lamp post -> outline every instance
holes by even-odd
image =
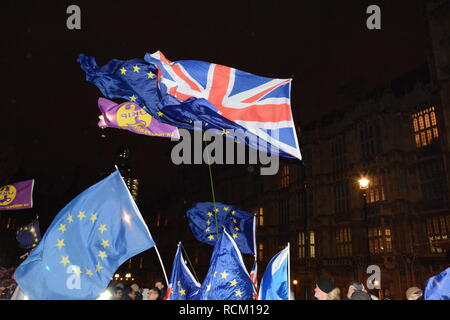
[[[370,251],[369,236],[369,232],[367,216],[367,189],[368,191],[370,181],[367,178],[363,177],[358,180],[359,184],[359,185],[363,199],[363,211],[364,215],[365,233],[366,247],[367,253],[366,251],[367,257],[367,263],[370,264]]]
[[[298,280],[294,279],[293,281],[294,289],[294,300],[295,298],[295,297],[297,293],[296,286],[297,288]]]

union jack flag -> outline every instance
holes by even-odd
[[[290,99],[291,79],[275,79],[258,76],[233,68],[217,64],[192,60],[170,61],[158,50],[155,54],[146,54],[144,60],[159,67],[158,80],[165,86],[167,93],[182,101],[193,97],[206,99],[215,107],[215,111],[225,118],[243,127],[261,139],[273,145],[293,157],[301,159],[301,155],[291,110]]]
[[[257,262],[256,257],[255,255],[255,260],[251,271],[250,273],[250,277],[253,283],[254,289],[254,291],[253,296],[254,300],[258,300],[258,286],[257,269]]]

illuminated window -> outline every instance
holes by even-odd
[[[432,140],[439,138],[436,116],[435,107],[431,107],[418,112],[413,114],[412,116],[414,135],[416,147],[420,148],[431,144]]]
[[[281,187],[284,188],[288,187],[290,183],[290,176],[289,167],[288,165],[284,165],[282,168],[281,173]]]
[[[314,231],[310,231],[309,236],[310,234],[309,241],[309,255],[311,258],[315,258],[316,256],[316,242],[315,235]]]
[[[132,266],[132,259],[128,259],[130,260],[127,262],[129,262],[128,267],[130,270]]]
[[[257,226],[263,226],[264,224],[264,211],[262,207],[253,210],[253,212],[256,216],[256,222]]]
[[[342,228],[338,230],[337,229],[335,236],[336,242],[337,256],[342,257],[351,256],[352,254],[352,242],[351,229],[349,228]]]
[[[309,236],[309,244],[307,244],[306,237],[306,233],[304,232],[299,232],[298,235],[298,258],[304,258],[306,257],[306,253],[307,245],[309,245],[309,257],[311,258],[315,258],[316,256],[316,241],[314,231],[310,231]]]
[[[14,229],[15,227],[15,219],[10,217],[8,217],[6,227],[6,229]]]
[[[139,269],[143,269],[144,262],[144,258],[142,257],[140,257]]]
[[[367,201],[370,203],[387,200],[385,199],[384,182],[383,175],[381,175],[377,177],[376,176],[372,177],[371,178],[367,192]]]
[[[392,253],[392,232],[390,228],[369,228],[369,245],[370,253],[373,254]]]
[[[305,258],[306,254],[306,245],[305,232],[299,232],[298,235],[298,258],[303,259],[301,258]]]
[[[158,213],[157,216],[156,226],[159,227],[160,227],[161,222],[160,219],[161,221],[160,213]]]
[[[431,253],[442,253],[443,249],[439,247],[436,241],[442,240],[444,239],[448,239],[450,231],[450,216],[440,216],[427,219],[427,231]]]
[[[264,247],[263,243],[259,243],[258,246],[258,261],[262,261],[264,256]]]

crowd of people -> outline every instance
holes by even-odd
[[[166,290],[165,285],[163,280],[156,280],[154,287],[148,288],[141,287],[136,283],[134,283],[129,286],[125,286],[121,283],[116,283],[111,285],[109,289],[111,292],[111,300],[163,300],[166,294]]]
[[[352,282],[349,284],[347,292],[345,296],[341,297],[341,290],[335,286],[333,280],[328,278],[323,278],[316,281],[316,286],[314,290],[314,297],[319,300],[379,300],[379,298],[367,291],[363,284],[358,282]],[[409,287],[406,292],[406,300],[423,300],[423,292],[420,288],[416,287]],[[394,300],[391,296],[386,296],[383,300]]]
[[[148,288],[140,287],[136,282],[126,287],[123,283],[112,281],[107,290],[109,292],[108,299],[113,300],[164,300],[167,291],[164,280],[156,280],[153,287]],[[341,295],[341,290],[335,286],[333,280],[328,278],[322,278],[317,281],[314,291],[314,298],[321,300],[379,300],[379,298],[368,291],[361,282],[353,282],[349,283],[347,291],[345,295]],[[14,280],[14,268],[8,268],[0,267],[0,299],[10,299],[16,290],[17,284]],[[411,287],[406,290],[405,297],[408,300],[423,300],[423,290],[417,287]],[[386,296],[383,300],[394,300],[391,296]],[[291,291],[291,299],[295,299],[294,298]]]
[[[14,292],[17,286],[17,284],[14,280],[14,268],[10,268],[0,267],[0,300],[6,300],[10,299]]]

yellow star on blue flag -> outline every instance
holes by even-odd
[[[244,211],[232,206],[217,202],[215,204],[211,202],[204,202],[202,203],[197,203],[190,209],[186,213],[189,223],[190,228],[197,240],[214,246],[218,239],[217,232],[221,235],[223,228],[234,237],[236,243],[243,254],[255,254],[255,215]]]
[[[15,279],[20,287],[29,299],[50,300],[69,300],[80,299],[85,300],[97,298],[106,287],[115,272],[121,264],[137,254],[154,246],[154,241],[118,169],[113,174],[87,189],[75,198],[58,213],[40,242],[27,258],[15,271]],[[69,217],[77,216],[81,212],[93,212],[91,219],[72,219],[71,223],[66,223]],[[99,231],[99,225],[104,226]]]
[[[246,300],[250,299],[254,291],[252,281],[246,269],[240,252],[233,238],[228,234],[226,230],[222,230],[222,234],[215,246],[211,259],[210,266],[200,291],[199,300]]]

